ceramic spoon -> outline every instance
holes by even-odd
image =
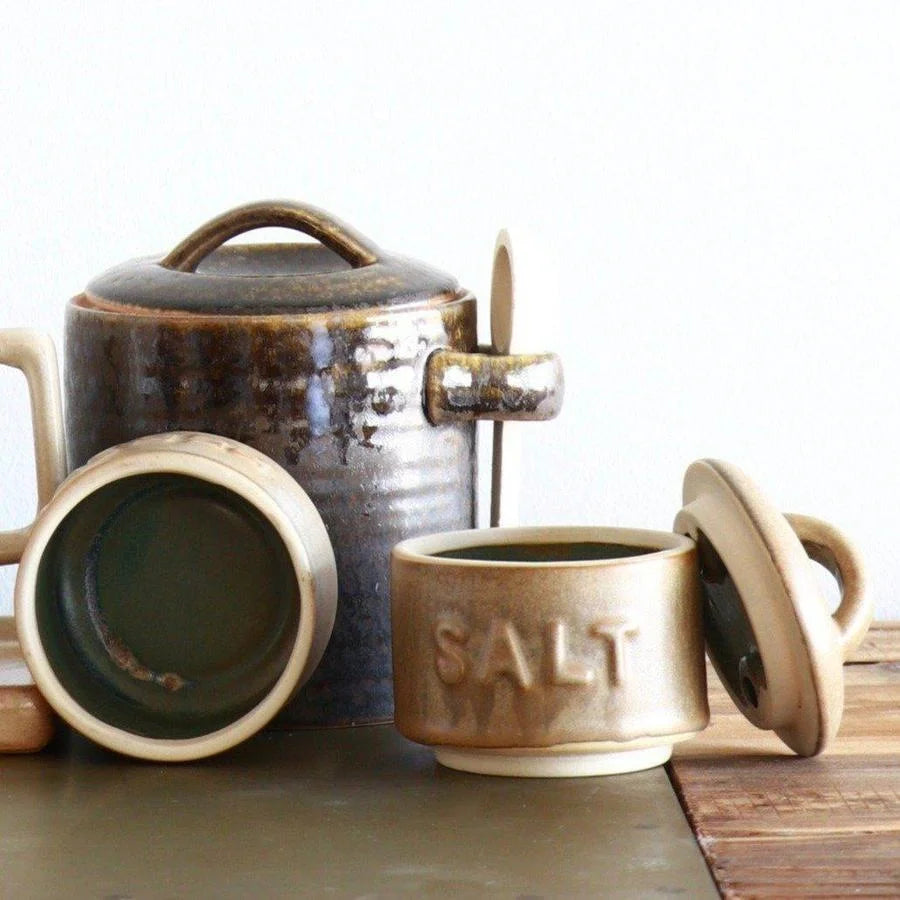
[[[538,235],[516,229],[515,254],[510,232],[505,228],[499,232],[495,246],[492,276],[490,315],[492,352],[500,355],[537,353],[536,347],[548,341],[548,328],[554,333],[556,292],[551,273],[555,271],[547,241],[538,239]],[[519,501],[522,483],[522,438],[518,422],[495,421],[493,428],[492,471],[490,527],[519,525]]]

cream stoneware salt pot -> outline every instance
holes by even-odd
[[[625,529],[558,528],[501,528],[444,534],[404,542],[394,549],[392,576],[396,725],[405,736],[435,747],[438,761],[450,767],[490,774],[549,776],[604,774],[650,767],[667,761],[673,743],[699,732],[708,722],[698,570],[695,543],[676,534]]]
[[[503,528],[445,533],[401,542],[392,553],[392,583],[396,724],[403,735],[434,748],[439,763],[476,773],[527,776],[610,775],[665,763],[674,743],[690,738],[708,724],[704,645],[739,708],[756,726],[773,729],[796,753],[806,756],[821,752],[836,733],[843,705],[842,663],[864,634],[872,615],[862,562],[852,544],[833,527],[810,517],[781,515],[738,468],[708,459],[689,467],[675,533],[589,527]],[[830,615],[811,566],[810,557],[827,566],[842,587],[839,608]]]
[[[311,675],[323,654],[333,626],[337,597],[337,576],[331,545],[318,512],[295,480],[265,455],[235,441],[207,434],[180,432],[148,436],[104,451],[67,476],[55,352],[48,336],[25,330],[0,331],[0,362],[23,370],[31,392],[39,491],[44,504],[31,527],[0,535],[0,562],[19,562],[15,593],[15,622],[24,656],[37,686],[50,705],[77,730],[108,748],[137,757],[167,761],[197,759],[232,747],[266,725]]]

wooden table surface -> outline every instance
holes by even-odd
[[[724,898],[859,897],[900,897],[900,623],[877,624],[845,670],[846,696],[844,717],[837,741],[822,756],[811,759],[794,758],[773,734],[757,730],[740,715],[713,673],[710,678],[711,726],[699,737],[677,747],[669,774]]]

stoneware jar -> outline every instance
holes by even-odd
[[[689,467],[675,533],[592,527],[532,527],[460,531],[407,540],[393,549],[392,580],[396,725],[406,737],[434,747],[438,761],[449,767],[486,774],[556,776],[608,774],[645,768],[667,761],[674,743],[690,738],[708,724],[704,647],[737,706],[756,726],[773,730],[799,755],[819,754],[835,735],[843,706],[842,662],[863,637],[872,613],[859,554],[835,528],[812,518],[781,515],[738,468],[708,459]],[[830,616],[809,557],[829,568],[842,587],[840,605]]]
[[[333,638],[317,673],[280,718],[283,724],[347,724],[388,720],[392,715],[388,564],[390,548],[399,540],[420,534],[472,527],[475,523],[475,419],[548,419],[558,412],[564,392],[560,362],[552,353],[506,356],[480,352],[476,336],[476,299],[451,277],[422,264],[385,251],[336,218],[311,206],[275,201],[240,207],[204,225],[166,256],[132,260],[101,275],[68,304],[65,351],[69,463],[78,467],[102,449],[148,434],[176,430],[209,432],[234,438],[268,455],[301,483],[323,518],[337,558],[340,598]],[[220,246],[235,235],[265,226],[283,226],[313,236],[319,242]]]
[[[337,574],[329,539],[315,507],[297,483],[270,458],[235,441],[209,434],[178,432],[149,436],[103,451],[65,478],[63,429],[54,350],[49,338],[33,331],[0,331],[0,362],[24,370],[31,392],[41,508],[32,526],[0,535],[0,561],[19,563],[15,592],[15,620],[21,648],[36,684],[50,705],[76,729],[108,748],[139,757],[170,761],[201,758],[231,747],[265,726],[317,667],[331,633],[337,601]]]

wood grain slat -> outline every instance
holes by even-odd
[[[895,623],[874,629],[858,657],[866,662],[845,667],[846,695],[844,717],[837,741],[824,755],[810,760],[794,757],[774,735],[756,729],[741,716],[710,669],[711,726],[696,739],[678,746],[669,770],[671,778],[721,892],[727,898],[858,897],[900,897],[900,661],[900,629]],[[892,662],[873,662],[877,655]]]
[[[900,661],[900,622],[880,622],[873,625],[860,646],[851,656],[849,662],[854,663],[879,662],[893,662]]]
[[[845,709],[838,737],[824,755],[808,762],[815,763],[841,756],[858,756],[883,752],[886,742],[892,752],[900,752],[900,662],[845,666]],[[749,754],[755,754],[770,759],[780,757],[791,764],[802,765],[804,761],[796,757],[773,733],[757,729],[739,713],[713,670],[708,668],[709,698],[711,719],[708,728],[696,738],[676,746],[676,757],[680,759],[693,758],[707,759],[720,756],[738,759]]]
[[[714,876],[718,879],[722,896],[728,900],[774,898],[781,900],[798,897],[809,898],[900,897],[900,877],[885,864],[888,858],[897,856],[896,836],[880,834],[874,836],[860,835],[852,843],[844,837],[815,837],[799,838],[788,843],[779,840],[757,841],[748,846],[731,840],[723,840],[717,848],[717,862],[712,868]],[[739,861],[741,875],[737,883],[732,874]]]

